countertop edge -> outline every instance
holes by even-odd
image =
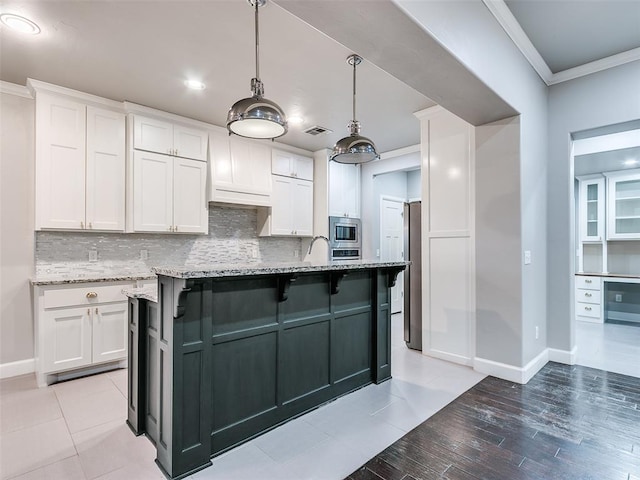
[[[121,282],[119,281],[152,280],[156,279],[157,275],[153,273],[149,273],[147,274],[135,274],[129,275],[125,274],[112,276],[106,275],[102,276],[98,275],[89,277],[82,277],[70,275],[57,277],[53,276],[49,277],[44,276],[40,277],[34,277],[30,278],[31,285],[36,286],[59,285],[69,284],[88,283]]]

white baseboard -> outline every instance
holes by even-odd
[[[523,367],[517,367],[502,363],[476,357],[474,361],[474,370],[489,375],[506,380],[521,384],[526,384],[549,360],[549,354],[548,349],[545,349],[527,364]]]
[[[467,366],[473,366],[473,359],[459,355],[449,353],[436,350],[430,350],[426,351],[423,351],[423,354],[431,357],[440,359],[454,363]]]
[[[0,379],[8,378],[16,376],[21,375],[32,373],[35,371],[35,359],[31,358],[32,359],[23,360],[19,361],[0,364]]]
[[[548,348],[549,354],[549,361],[561,363],[569,365],[575,365],[577,360],[577,346],[574,346],[572,350],[570,351]]]

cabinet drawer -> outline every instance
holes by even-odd
[[[126,300],[126,296],[121,291],[126,285],[121,284],[117,285],[98,285],[94,284],[81,287],[47,290],[44,291],[44,308],[68,307],[69,306],[93,304],[120,301]]]
[[[578,302],[594,304],[601,305],[601,291],[597,290],[580,289],[576,289],[575,300]]]
[[[576,288],[582,289],[599,290],[601,289],[601,277],[581,276],[575,276],[575,284]]]
[[[599,318],[601,309],[600,305],[590,304],[580,302],[576,302],[575,307],[575,314],[578,316],[584,316],[588,317]]]

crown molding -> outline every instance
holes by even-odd
[[[559,72],[552,73],[548,66],[503,0],[482,0],[485,5],[527,60],[545,83],[548,86],[575,79],[584,76],[631,62],[640,60],[640,47]]]
[[[31,93],[27,87],[20,85],[4,81],[0,81],[0,93],[13,95],[25,98],[34,99]]]
[[[381,153],[380,156],[380,160],[382,160],[390,158],[394,158],[399,156],[406,155],[414,153],[419,153],[421,150],[421,144],[413,145],[393,150]]]

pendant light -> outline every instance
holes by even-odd
[[[347,63],[353,66],[353,118],[348,127],[350,135],[339,140],[335,145],[330,155],[330,160],[340,163],[349,164],[356,164],[365,163],[379,158],[374,143],[369,139],[360,135],[360,124],[356,119],[356,66],[361,63],[362,58],[356,54],[352,54],[347,59]]]
[[[264,93],[264,88],[259,75],[259,35],[258,8],[265,4],[267,0],[247,0],[250,5],[255,8],[255,50],[256,76],[251,81],[251,90],[254,96],[238,100],[229,110],[227,117],[227,128],[229,132],[244,137],[260,139],[273,139],[284,135],[288,128],[286,117],[282,109],[274,102],[263,97]]]

